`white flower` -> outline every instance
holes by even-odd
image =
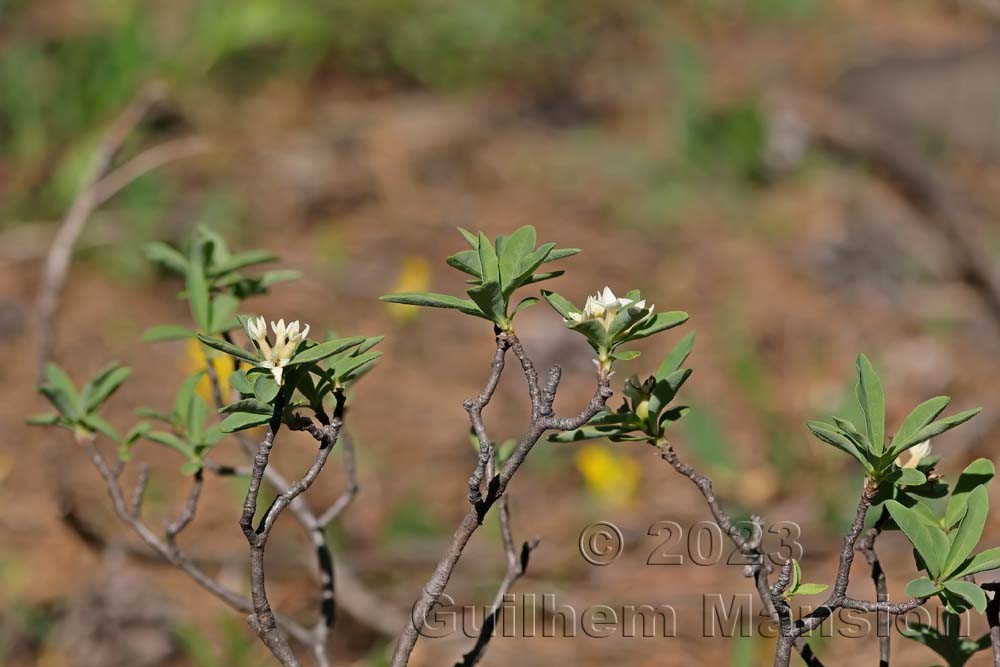
[[[570,313],[567,322],[581,322],[587,320],[597,320],[607,329],[621,309],[631,307],[642,309],[646,308],[645,300],[634,301],[627,298],[617,298],[608,286],[603,291],[593,296],[588,297],[582,312]],[[654,307],[650,305],[649,314],[653,311]]]
[[[274,336],[273,346],[268,342],[266,320],[262,317],[248,319],[246,326],[248,335],[257,345],[263,358],[258,366],[270,369],[276,381],[281,385],[283,369],[290,361],[297,347],[308,335],[310,329],[309,325],[303,325],[300,332],[300,321],[293,321],[286,326],[282,318],[276,323],[272,321],[271,326]]]
[[[908,449],[900,454],[895,460],[895,464],[901,468],[916,468],[921,459],[928,455],[931,449],[930,440],[926,440]]]

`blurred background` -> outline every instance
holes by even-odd
[[[672,435],[681,455],[715,477],[718,494],[738,516],[759,510],[768,525],[800,523],[805,580],[831,583],[842,533],[861,487],[858,466],[808,435],[805,419],[853,414],[854,356],[870,354],[888,390],[890,430],[919,400],[946,392],[957,410],[985,404],[983,416],[934,442],[945,475],[954,475],[976,456],[995,457],[1000,340],[1000,238],[995,220],[1000,182],[1000,6],[992,0],[660,0],[221,0],[0,2],[0,421],[0,665],[252,667],[271,663],[243,619],[174,571],[125,556],[131,537],[115,520],[94,471],[67,438],[22,426],[23,418],[45,407],[33,392],[36,331],[31,319],[44,257],[107,128],[146,84],[158,82],[165,92],[125,144],[121,160],[164,142],[199,136],[208,149],[139,177],[94,212],[80,238],[59,315],[55,357],[79,381],[115,358],[137,369],[107,414],[122,429],[132,424],[136,406],[165,406],[199,356],[185,343],[140,344],[138,336],[152,324],[187,322],[177,282],[146,261],[141,246],[154,239],[182,244],[197,224],[210,225],[238,249],[267,248],[305,276],[251,303],[256,311],[350,334],[386,334],[383,360],[357,388],[348,422],[358,447],[361,494],[330,536],[347,596],[334,639],[335,665],[385,665],[392,637],[461,515],[473,456],[461,401],[480,391],[494,346],[488,325],[453,312],[389,307],[375,298],[392,290],[462,291],[462,277],[442,260],[464,246],[457,225],[497,235],[533,223],[541,240],[584,249],[551,287],[578,303],[607,284],[621,293],[636,287],[661,310],[684,309],[693,316],[685,327],[645,342],[643,358],[621,365],[619,377],[650,372],[686,330],[699,332],[684,397],[695,409]],[[699,495],[646,446],[539,444],[510,489],[515,539],[543,538],[517,593],[550,593],[575,606],[669,603],[677,612],[676,638],[497,638],[484,665],[607,665],[770,664],[768,639],[703,637],[703,593],[746,594],[753,590],[738,566],[687,555],[688,534],[667,552],[684,554],[684,565],[645,565],[664,538],[646,534],[654,521],[676,521],[687,530],[710,517]],[[234,587],[245,587],[245,543],[235,521],[245,482],[213,479],[183,545]],[[558,411],[575,414],[593,391],[590,353],[544,305],[519,315],[519,333],[537,365],[564,367]],[[316,607],[307,539],[286,519],[270,543],[271,603],[307,619]],[[506,568],[494,519],[475,536],[448,589],[460,604],[488,604]],[[171,452],[144,445],[139,456],[154,466],[146,512],[152,526],[177,514],[186,488]],[[520,434],[527,417],[524,383],[512,372],[486,418],[497,441]],[[593,567],[578,554],[578,534],[593,521],[612,521],[623,530],[626,551],[610,566]],[[51,488],[55,468],[66,477],[77,509],[112,545],[93,550],[66,523]],[[820,653],[841,664],[878,659],[876,641],[820,638]],[[901,536],[880,541],[895,598],[915,571]],[[456,638],[420,642],[413,665],[452,664],[472,643]],[[286,435],[276,456],[288,471],[303,470],[312,457],[308,440]],[[333,500],[345,484],[336,456],[309,497],[316,508]],[[928,665],[936,659],[926,648],[897,637],[894,665]],[[872,584],[859,557],[851,592],[872,599]],[[217,458],[239,463],[236,446],[223,444]],[[984,539],[995,546],[1000,527],[992,523]]]

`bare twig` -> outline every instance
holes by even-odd
[[[199,469],[193,476],[192,485],[186,502],[183,511],[177,519],[169,524],[166,529],[166,538],[168,542],[172,544],[175,540],[176,536],[194,519],[203,484],[203,471]]]
[[[261,441],[255,454],[247,492],[239,522],[250,549],[249,561],[253,612],[248,619],[252,628],[278,661],[285,667],[299,667],[299,662],[283,634],[279,630],[266,593],[264,566],[264,549],[269,532],[258,531],[253,524],[260,489],[276,436],[282,424],[282,414],[285,403],[283,393],[274,402],[273,414],[264,437]]]
[[[97,448],[92,435],[79,434],[75,437],[77,442],[88,455],[104,482],[112,502],[113,509],[120,520],[134,531],[143,541],[148,546],[162,558],[191,577],[195,582],[235,609],[244,613],[254,611],[251,601],[228,589],[209,576],[175,546],[161,539],[144,523],[136,516],[132,514],[130,505],[126,501],[117,477]],[[279,615],[275,619],[278,624],[299,641],[308,643],[310,639],[309,631],[289,618]]]
[[[341,429],[340,442],[343,463],[347,480],[345,489],[332,505],[318,517],[317,523],[324,528],[336,520],[351,503],[359,492],[359,486],[357,478],[357,471],[353,439],[347,429]]]
[[[211,145],[205,138],[194,136],[168,141],[144,151],[109,173],[93,185],[93,208],[100,206],[137,179],[146,174],[174,161],[203,154],[208,151]]]
[[[880,602],[888,602],[888,592],[886,576],[875,548],[875,543],[889,517],[887,510],[883,509],[882,514],[873,526],[867,530],[859,542],[857,547],[864,555],[871,569],[871,576],[876,592],[876,600]],[[880,612],[877,617],[877,632],[879,640],[880,663],[878,667],[889,667],[891,654],[890,615],[884,612]]]
[[[571,430],[580,427],[601,410],[612,393],[607,372],[598,372],[596,391],[592,398],[579,414],[572,417],[560,418],[553,415],[549,398],[553,398],[558,384],[559,370],[552,370],[546,388],[549,393],[544,400],[535,369],[514,333],[498,333],[497,338],[497,356],[508,347],[513,350],[519,361],[528,384],[528,390],[532,408],[531,422],[510,456],[496,475],[489,480],[486,495],[468,511],[454,532],[445,551],[412,608],[412,614],[399,636],[391,660],[392,667],[402,667],[407,664],[419,636],[424,620],[443,592],[469,540],[493,505],[503,496],[510,481],[537,441],[548,430]],[[487,382],[487,389],[498,381],[502,366],[498,369],[494,360],[493,370]],[[470,419],[479,419],[478,412],[470,411]],[[478,432],[477,424],[473,421],[473,428]]]
[[[208,146],[204,140],[194,137],[168,142],[145,151],[109,174],[114,159],[135,127],[140,123],[150,109],[163,95],[162,86],[151,83],[143,89],[110,126],[100,142],[88,170],[72,203],[61,223],[47,255],[36,303],[38,349],[36,358],[39,377],[45,363],[51,358],[55,332],[54,317],[60,301],[73,251],[90,215],[95,209],[138,177],[170,162],[204,152]]]
[[[836,578],[832,591],[824,603],[814,610],[796,621],[789,627],[783,627],[779,636],[775,657],[775,667],[787,667],[790,661],[792,646],[796,639],[820,626],[837,609],[844,608],[871,613],[884,613],[894,615],[902,615],[925,603],[927,599],[914,599],[900,603],[890,603],[886,601],[868,601],[851,598],[846,595],[852,565],[857,544],[864,526],[865,517],[877,490],[875,483],[867,477],[852,524],[843,539]],[[776,604],[787,609],[787,602],[779,595]]]
[[[499,335],[497,339],[497,347],[491,367],[491,372],[484,388],[477,397],[468,399],[464,402],[464,406],[469,415],[471,423],[479,444],[479,454],[476,466],[469,480],[469,501],[475,506],[482,502],[481,485],[488,466],[494,460],[494,447],[488,438],[481,414],[483,409],[490,401],[495,391],[504,368],[506,352],[510,342],[506,335]]]
[[[532,551],[538,546],[539,538],[524,542],[519,551],[515,546],[510,525],[508,497],[504,496],[497,502],[502,536],[507,562],[506,573],[500,585],[475,643],[471,650],[462,656],[462,660],[454,667],[472,667],[477,664],[483,656],[501,616],[504,602],[514,583],[524,575],[527,569]]]
[[[747,564],[744,569],[745,575],[754,579],[754,584],[765,610],[780,627],[784,623],[790,624],[790,616],[783,614],[783,609],[776,604],[768,580],[771,568],[762,548],[763,530],[763,521],[758,515],[751,518],[751,536],[745,536],[740,528],[719,503],[715,495],[711,479],[680,459],[673,447],[665,440],[649,442],[658,448],[662,459],[671,465],[675,471],[688,478],[700,491],[718,525],[734,543],[741,554],[747,558]],[[805,640],[796,637],[794,644],[804,662],[811,667],[822,667],[822,663]],[[782,576],[788,577],[784,567],[779,576],[779,584]],[[785,565],[790,568],[790,560]],[[777,589],[782,590],[784,585]]]
[[[989,582],[981,584],[981,588],[991,593],[987,603],[986,614],[987,621],[990,629],[989,634],[993,655],[993,663],[994,667],[1000,667],[1000,582]]]
[[[149,468],[147,464],[143,463],[140,468],[136,484],[133,490],[130,507],[130,512],[134,517],[139,518],[141,513],[141,507],[149,480]]]

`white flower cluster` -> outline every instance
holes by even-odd
[[[623,308],[630,307],[645,309],[646,305],[645,300],[634,301],[627,298],[617,298],[608,286],[603,291],[593,296],[588,296],[586,303],[582,312],[570,313],[567,322],[580,322],[588,320],[598,320],[607,330],[616,316]],[[653,312],[654,306],[650,305],[649,314]]]
[[[301,330],[299,321],[293,321],[286,326],[284,320],[280,319],[277,323],[271,321],[271,326],[274,336],[274,345],[269,344],[267,337],[267,323],[263,317],[248,319],[246,326],[248,335],[256,344],[263,358],[258,366],[270,369],[277,383],[281,385],[283,369],[290,361],[299,343],[307,337],[310,329],[308,324],[304,325]]]

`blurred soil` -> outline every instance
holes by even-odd
[[[405,266],[428,266],[431,291],[460,293],[463,279],[442,261],[463,244],[456,225],[499,235],[525,223],[537,226],[540,239],[583,249],[552,287],[578,303],[607,283],[618,292],[637,287],[660,309],[686,309],[691,323],[642,345],[643,357],[622,367],[620,375],[649,372],[685,330],[698,330],[693,377],[683,393],[701,416],[673,436],[680,453],[714,475],[719,495],[730,507],[801,525],[806,579],[829,582],[861,479],[850,461],[811,439],[802,422],[847,406],[856,352],[871,354],[887,386],[891,424],[926,396],[948,393],[956,408],[987,405],[980,422],[940,438],[941,472],[953,476],[976,456],[996,457],[998,323],[959,262],[939,220],[901,196],[892,180],[819,146],[807,146],[790,169],[770,170],[761,159],[744,176],[733,163],[690,170],[676,166],[687,148],[667,131],[679,101],[676,87],[657,80],[664,63],[608,15],[593,57],[542,86],[494,85],[451,93],[348,74],[328,63],[304,79],[270,77],[222,98],[186,88],[164,109],[216,144],[211,155],[171,166],[161,176],[171,196],[156,207],[152,227],[130,232],[131,208],[113,201],[93,218],[59,313],[57,358],[77,379],[118,358],[136,373],[110,406],[109,419],[126,428],[137,406],[163,406],[192,365],[184,343],[140,344],[137,336],[152,324],[186,321],[173,279],[122,263],[147,239],[184,240],[218,183],[226,183],[221,229],[235,247],[271,249],[306,277],[250,304],[266,316],[298,319],[347,334],[386,334],[383,359],[356,390],[348,418],[359,449],[361,494],[330,537],[338,557],[385,603],[405,613],[465,507],[465,481],[473,461],[462,400],[482,387],[492,350],[492,333],[477,320],[442,310],[403,316],[376,300],[399,284]],[[45,408],[34,392],[32,301],[41,264],[26,241],[23,256],[0,262],[0,420],[8,437],[0,444],[0,623],[4,665],[236,665],[229,644],[250,644],[248,664],[266,664],[240,618],[172,570],[86,549],[60,521],[50,486],[54,465],[66,476],[88,521],[116,542],[134,542],[115,521],[94,471],[66,437],[22,426],[22,417]],[[996,205],[998,48],[978,15],[894,2],[870,12],[864,3],[843,1],[818,9],[834,28],[814,18],[790,27],[699,19],[696,11],[680,14],[697,37],[706,76],[705,115],[751,103],[765,131],[772,112],[762,103],[772,91],[799,90],[840,102],[917,150],[990,219]],[[518,593],[551,593],[580,609],[593,605],[670,604],[678,611],[676,639],[497,638],[484,665],[626,665],[766,664],[768,641],[703,638],[704,593],[745,594],[753,589],[735,565],[648,566],[645,561],[664,539],[646,533],[653,522],[672,519],[687,529],[710,517],[698,494],[646,447],[613,445],[615,453],[638,464],[638,485],[625,504],[609,503],[584,482],[573,446],[540,444],[510,490],[515,538],[542,537]],[[245,587],[244,542],[235,522],[241,483],[212,479],[183,545],[233,586]],[[563,365],[559,412],[576,412],[592,392],[590,353],[544,305],[520,315],[519,335],[538,366]],[[291,520],[278,527],[268,551],[273,604],[289,614],[309,616],[319,604],[308,580],[312,552]],[[487,604],[504,569],[496,524],[490,523],[473,540],[448,590],[458,601]],[[155,527],[178,512],[185,489],[172,453],[148,445],[140,457],[154,466],[146,518]],[[335,639],[336,664],[381,664],[386,641],[346,613]],[[496,440],[516,436],[526,421],[524,381],[510,371],[486,417]],[[622,527],[627,549],[611,566],[593,567],[579,557],[579,531],[599,519]],[[909,554],[898,534],[879,543],[896,597],[913,573]],[[876,642],[830,638],[822,646],[839,663],[875,661]],[[447,664],[467,649],[468,641],[424,640],[413,665]],[[275,455],[289,475],[310,461],[309,439],[285,433]],[[344,483],[334,458],[308,499],[315,508],[333,501]],[[927,649],[898,639],[893,665],[927,665]],[[857,559],[851,591],[860,598],[874,596],[862,558]],[[94,633],[108,633],[121,655],[100,657]],[[148,593],[100,591],[101,581],[128,582]],[[996,224],[981,230],[981,245],[996,250]],[[98,632],[81,604],[112,619]],[[241,462],[234,444],[216,450],[222,462]],[[992,522],[983,541],[997,544],[1000,526]],[[706,139],[705,152],[729,150]]]

